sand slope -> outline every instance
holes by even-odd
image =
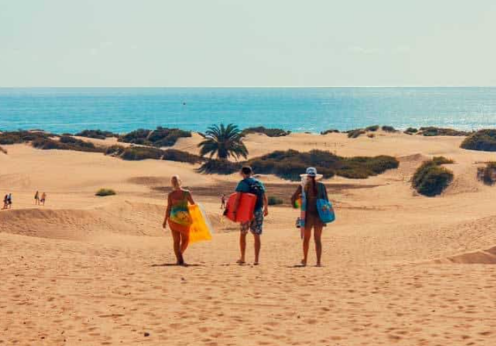
[[[234,265],[238,255],[236,227],[221,217],[216,186],[225,179],[235,181],[237,177],[198,176],[194,166],[168,162],[126,162],[96,154],[36,150],[23,145],[8,146],[9,155],[0,155],[0,193],[14,192],[14,210],[0,212],[0,247],[2,283],[0,287],[0,344],[7,345],[408,345],[493,345],[496,341],[495,285],[496,241],[496,210],[494,206],[496,190],[476,182],[475,172],[479,163],[491,158],[491,154],[464,151],[458,148],[459,138],[426,138],[397,134],[351,140],[342,135],[321,136],[297,134],[286,138],[272,139],[256,135],[248,137],[248,145],[255,156],[276,148],[329,149],[334,142],[341,155],[395,154],[401,162],[400,169],[362,181],[337,178],[327,182],[339,214],[337,222],[326,229],[324,236],[324,268],[298,268],[301,243],[294,222],[298,212],[286,207],[272,208],[263,238],[262,263],[259,267]],[[164,191],[156,188],[166,184],[171,175],[178,172],[187,183],[207,210],[217,231],[213,242],[195,244],[187,251],[188,268],[170,266],[174,261],[169,233],[160,229],[164,208]],[[418,165],[432,155],[444,155],[454,159],[455,181],[442,197],[431,199],[418,196],[409,188],[409,179]],[[36,189],[49,192],[48,205],[43,208],[34,206],[33,196]],[[98,198],[93,195],[99,187],[110,187],[119,191],[116,197]],[[271,176],[269,182],[289,191],[295,186]],[[192,146],[198,137],[179,142],[178,147]]]

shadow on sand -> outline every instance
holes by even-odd
[[[153,267],[200,267],[204,265],[198,264],[182,264],[182,265],[175,263],[164,263],[162,264],[154,264],[150,266]]]

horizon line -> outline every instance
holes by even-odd
[[[400,86],[390,85],[381,86],[379,85],[362,86],[357,86],[0,86],[0,89],[54,89],[58,88],[75,89],[91,88],[94,89],[100,88],[102,89],[106,88],[123,89],[142,88],[173,89],[277,89],[304,89],[329,88],[327,89],[336,88],[496,88],[496,85],[434,85],[430,86],[422,85],[398,85]]]

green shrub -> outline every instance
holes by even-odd
[[[39,138],[32,141],[32,146],[38,149],[47,150],[68,150],[86,152],[104,152],[105,149],[96,146],[92,143],[87,142],[68,136],[62,136],[58,141],[48,138]]]
[[[282,199],[274,196],[269,196],[268,199],[268,205],[270,206],[281,205],[285,202]]]
[[[97,139],[104,139],[114,137],[119,137],[119,135],[108,131],[97,130],[99,129],[95,130],[84,130],[74,135],[77,136],[90,138]]]
[[[365,130],[370,132],[374,132],[378,131],[380,127],[378,126],[380,125],[372,125],[374,126],[370,126],[365,129]]]
[[[325,135],[333,133],[340,133],[340,131],[336,129],[330,129],[328,130],[323,131],[319,134],[324,135]]]
[[[29,131],[19,130],[21,131],[4,132],[0,133],[0,145],[10,145],[15,144],[26,143],[31,142],[38,139],[47,139],[52,138],[57,136],[52,134],[39,131]]]
[[[114,145],[107,147],[105,151],[105,155],[114,156],[121,156],[124,152],[126,148],[124,146],[118,145]]]
[[[147,139],[152,143],[153,146],[158,147],[169,147],[175,145],[178,139],[192,137],[191,131],[186,131],[178,129],[172,129],[157,127],[158,128],[151,133]]]
[[[496,151],[496,130],[491,130],[485,129],[487,130],[481,130],[476,132],[472,134],[463,141],[461,145],[461,148],[465,149],[481,151],[487,151],[492,152]]]
[[[347,134],[348,138],[352,138],[353,139],[357,138],[366,133],[366,131],[362,129],[354,129],[356,130],[351,130],[347,132]]]
[[[412,135],[418,133],[418,129],[410,127],[408,128],[404,131],[405,134]]]
[[[155,148],[136,146],[132,146],[124,149],[124,150],[120,156],[123,160],[132,161],[137,161],[149,159],[157,160],[161,160],[163,155],[163,151],[159,149]]]
[[[266,128],[262,126],[258,127],[253,127],[247,128],[242,131],[242,134],[245,135],[252,133],[259,133],[267,135],[269,137],[281,137],[289,135],[292,131],[286,131],[282,129],[272,128]]]
[[[398,168],[399,164],[398,160],[390,156],[380,155],[382,156],[370,157],[362,157],[340,158],[340,166],[337,167],[336,174],[343,177],[354,179],[362,179],[381,174],[388,170]]]
[[[435,160],[433,159],[422,164],[415,173],[412,180],[412,187],[419,193],[428,197],[433,197],[441,194],[449,185],[453,181],[454,175],[450,170],[440,166],[439,162],[443,162],[443,160]]]
[[[129,143],[142,145],[158,147],[167,147],[175,145],[175,144],[179,138],[184,138],[192,136],[191,132],[178,129],[172,129],[166,128],[158,127],[155,130],[139,129],[126,134],[119,137],[119,142]]]
[[[441,166],[439,165],[452,164],[454,163],[454,160],[446,158],[447,157],[440,156],[436,156],[438,157],[434,157],[432,160],[435,164]]]
[[[382,126],[382,130],[385,132],[388,132],[393,133],[398,131],[394,128],[395,127],[384,125],[386,126]]]
[[[420,133],[424,136],[466,136],[470,134],[469,132],[456,130],[447,128],[431,127],[421,127],[420,129]]]
[[[198,170],[198,172],[206,174],[217,174],[228,175],[237,172],[242,168],[242,164],[238,162],[232,162],[227,160],[211,159],[205,162]]]
[[[130,143],[134,144],[145,145],[151,145],[151,141],[148,141],[148,136],[150,135],[151,131],[152,130],[142,129],[138,129],[133,131],[126,134],[120,136],[118,140],[120,142]]]
[[[100,197],[111,196],[116,195],[116,192],[112,189],[102,188],[98,190],[95,195]]]
[[[494,185],[496,182],[496,162],[488,162],[485,167],[482,167],[478,169],[478,179],[487,185]]]
[[[318,171],[326,178],[330,178],[336,175],[356,179],[363,179],[380,174],[390,169],[394,169],[398,167],[399,163],[395,158],[388,156],[366,157],[357,157],[347,158],[338,156],[327,151],[315,150],[303,153],[293,150],[286,151],[276,151],[266,155],[243,162],[238,162],[234,163],[226,160],[222,161],[218,160],[209,160],[200,168],[200,172],[205,173],[230,174],[239,170],[243,164],[249,164],[257,174],[273,174],[284,179],[295,181],[300,180],[300,175],[305,172],[306,168],[310,166],[317,167]]]
[[[181,162],[193,164],[200,163],[206,160],[197,155],[191,154],[190,153],[174,149],[167,149],[163,151],[163,153],[162,160]]]
[[[149,159],[156,160],[162,160],[182,162],[193,164],[199,163],[205,161],[200,156],[174,149],[169,149],[163,150],[155,148],[140,146],[135,146],[125,147],[118,145],[114,145],[106,148],[105,154],[110,156],[119,157],[124,160],[131,161],[137,161]]]

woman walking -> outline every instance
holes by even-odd
[[[190,192],[182,188],[180,178],[176,175],[171,178],[172,191],[168,194],[168,203],[163,224],[165,230],[169,224],[173,239],[174,251],[178,265],[185,265],[184,255],[189,243],[189,233],[192,222],[188,207],[188,203],[194,205],[195,203]]]
[[[328,200],[327,190],[325,185],[317,181],[323,177],[318,174],[316,168],[310,167],[306,169],[306,174],[302,175],[302,183],[293,195],[291,199],[292,205],[296,205],[297,201],[301,199],[302,207],[302,215],[300,219],[300,225],[303,229],[303,260],[301,261],[301,265],[306,266],[307,264],[309,247],[313,229],[317,261],[317,266],[321,266],[322,246],[321,236],[325,223],[322,221],[318,211],[317,202],[319,199]]]

